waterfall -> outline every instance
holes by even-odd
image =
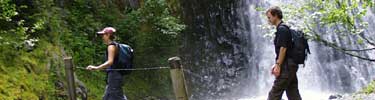
[[[188,26],[186,31],[182,35],[182,42],[181,55],[184,59],[184,64],[189,73],[186,73],[188,86],[191,93],[190,99],[195,100],[214,100],[218,99],[231,100],[249,99],[250,100],[264,100],[272,86],[274,78],[270,73],[271,67],[275,62],[274,48],[270,38],[264,36],[265,31],[258,26],[267,23],[266,17],[261,15],[265,13],[257,12],[255,7],[261,7],[266,8],[283,3],[279,0],[271,0],[269,1],[255,0],[190,0],[182,2],[184,21]],[[297,74],[299,81],[299,88],[303,99],[312,100],[328,99],[329,95],[340,93],[351,93],[356,92],[375,78],[375,63],[362,60],[348,56],[329,47],[313,41],[309,41],[312,54],[308,58],[307,63],[305,67],[300,67]],[[364,20],[369,21],[369,29],[365,30],[374,37],[375,33],[374,12],[370,10]],[[328,35],[324,37],[341,45],[347,44],[335,35]],[[375,57],[375,52],[368,52],[364,55],[371,57]],[[319,28],[318,31],[333,31],[333,29]],[[291,0],[286,0],[286,4],[296,4]],[[348,39],[356,41],[353,37]]]

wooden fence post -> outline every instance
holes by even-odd
[[[186,87],[185,79],[183,69],[181,63],[181,59],[178,57],[171,57],[173,58],[169,58],[168,61],[170,65],[170,70],[172,82],[175,95],[176,96],[176,100],[188,100],[187,94]]]
[[[76,94],[75,87],[74,76],[73,72],[74,72],[72,60],[72,57],[65,57],[64,59],[65,67],[65,71],[67,82],[68,90],[68,94],[69,100],[76,100],[76,96],[75,92]]]

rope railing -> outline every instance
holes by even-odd
[[[194,76],[194,77],[198,77],[202,79],[204,79],[204,77],[202,77],[198,74],[196,74],[188,70],[184,70],[182,66],[180,60],[182,60],[178,57],[171,57],[173,58],[169,58],[168,61],[170,65],[170,67],[153,67],[141,68],[121,69],[99,69],[102,70],[106,70],[127,71],[125,70],[132,71],[138,71],[155,70],[166,69],[170,69],[171,77],[173,88],[174,93],[177,100],[187,100],[189,99],[187,95],[187,89],[185,81],[184,73],[187,73]],[[74,83],[74,69],[87,70],[85,67],[74,67],[72,63],[72,58],[70,57],[68,57],[64,59],[65,63],[66,71],[67,82],[71,84],[68,87],[69,96],[68,94],[70,100],[76,100],[76,97],[75,92],[76,94]],[[101,77],[95,76],[93,77],[95,77],[98,79]],[[97,83],[99,83],[99,81],[101,80],[97,80]]]
[[[168,69],[170,69],[170,67],[149,67],[145,68],[140,68],[124,69],[101,69],[99,70],[103,70],[112,71],[110,70],[117,71],[138,71],[153,70]],[[200,75],[197,73],[192,72],[192,71],[187,69],[183,69],[183,73],[184,72],[190,76],[197,78],[201,80],[209,82],[210,80],[201,75]],[[85,67],[75,67],[76,69],[87,70]]]
[[[167,69],[171,68],[169,67],[150,67],[146,68],[139,68],[125,69],[99,69],[102,70],[106,70],[111,71],[109,70],[120,71],[137,71],[152,70]],[[81,69],[88,70],[84,67],[76,67],[74,68]]]

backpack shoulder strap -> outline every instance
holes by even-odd
[[[114,41],[112,41],[112,42],[108,44],[108,46],[113,45],[115,45],[116,48],[118,48],[118,43]]]
[[[116,47],[115,52],[116,54],[115,55],[118,55],[119,53],[119,43],[114,41],[113,41],[107,46],[114,45]],[[108,53],[108,50],[106,50],[106,54],[107,52]],[[116,57],[118,56],[114,56]],[[107,54],[107,55],[108,55],[108,54]]]
[[[289,28],[291,27],[286,24],[282,22],[281,24],[280,22],[280,26],[279,24],[276,29],[277,29],[278,31],[279,27],[283,26],[287,28],[289,33],[292,35],[292,30]]]
[[[280,23],[280,24],[277,28],[281,27],[279,26],[284,26],[290,30],[290,26],[289,26],[284,23]]]
[[[110,45],[116,45],[116,46],[120,43],[114,42],[116,41],[111,41],[113,42],[109,43],[108,47]]]

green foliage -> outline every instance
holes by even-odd
[[[176,17],[171,15],[169,8],[164,0],[145,0],[143,6],[137,9],[130,11],[121,22],[116,25],[123,28],[119,32],[117,40],[126,43],[130,44],[135,50],[135,63],[137,68],[144,67],[168,66],[166,59],[169,57],[176,56],[179,43],[177,34],[178,35],[185,27]],[[130,76],[125,79],[130,80],[126,83],[125,87],[126,92],[131,99],[141,99],[147,96],[166,97],[170,98],[172,96],[170,78],[168,70],[154,70],[152,71],[143,72],[141,71],[137,71],[133,72]],[[120,34],[125,33],[127,34]]]
[[[290,24],[297,29],[301,29],[309,36],[314,39],[318,37],[313,37],[317,33],[312,33],[312,29],[317,27],[318,23],[322,27],[332,28],[336,28],[335,24],[336,25],[341,26],[335,33],[325,33],[328,34],[360,34],[366,28],[368,23],[362,20],[363,17],[366,16],[367,10],[372,7],[375,3],[368,0],[312,0],[305,1],[295,1],[303,4],[298,6],[288,5],[281,5],[285,17],[284,21]],[[255,8],[263,12],[267,9]]]
[[[136,59],[143,59],[135,61],[143,61],[136,64],[149,64],[147,65],[138,65],[144,67],[150,67],[150,65],[157,66],[166,65],[166,61],[167,57],[174,56],[170,54],[176,54],[176,47],[178,43],[176,35],[184,29],[184,25],[180,24],[179,20],[175,17],[170,15],[169,11],[166,4],[164,0],[146,0],[144,6],[136,10],[131,11],[126,17],[123,22],[118,25],[124,27],[124,30],[130,34],[122,35],[120,33],[119,40],[124,41],[125,39],[129,39],[130,44],[133,44],[133,46],[136,50],[136,55],[137,55]],[[137,29],[139,31],[133,31]],[[130,36],[131,38],[126,38]]]
[[[46,67],[47,61],[44,57],[47,56],[44,51],[48,48],[41,47],[36,49],[31,52],[19,51],[12,51],[8,49],[2,49],[2,51],[6,51],[8,52],[2,52],[1,51],[2,55],[7,55],[2,57],[0,61],[1,61],[0,66],[3,67],[0,71],[1,75],[0,76],[1,80],[0,81],[0,99],[8,100],[28,98],[29,99],[39,99],[43,98],[47,99],[51,97],[45,94],[53,95],[53,83],[49,81],[48,70]],[[12,53],[17,54],[11,57],[7,56]],[[49,45],[44,43],[43,43],[43,45]],[[22,55],[23,56],[18,56],[18,54]],[[12,60],[9,62],[7,61]],[[8,54],[2,54],[6,53]]]
[[[166,58],[177,55],[178,44],[177,35],[185,28],[177,18],[171,15],[165,1],[163,0],[146,0],[139,9],[127,9],[124,13],[113,9],[121,9],[116,7],[116,4],[109,4],[97,6],[84,1],[73,2],[74,6],[70,6],[68,10],[64,10],[67,14],[66,20],[68,20],[67,27],[72,33],[62,36],[65,47],[73,57],[76,66],[84,67],[90,64],[95,65],[103,63],[102,59],[105,52],[106,46],[102,43],[101,38],[95,36],[95,32],[106,26],[114,26],[118,31],[114,34],[117,36],[116,41],[128,44],[135,49],[135,67],[139,68],[144,67],[167,66]],[[130,75],[125,78],[126,82],[124,88],[129,99],[141,99],[147,96],[168,97],[172,95],[168,71],[161,71],[139,72],[135,71]],[[104,73],[90,72],[82,70],[78,70],[78,77],[86,84],[90,90],[90,96],[94,98],[99,99],[103,93],[105,84],[103,80],[104,78]],[[87,10],[87,8],[97,8],[93,10]],[[86,20],[82,20],[83,17]]]
[[[296,0],[302,5],[295,5],[297,6],[286,4],[280,5],[283,11],[285,17],[284,21],[288,24],[292,26],[292,28],[304,31],[305,35],[312,40],[333,48],[346,54],[364,60],[375,61],[375,59],[368,57],[358,51],[373,51],[373,49],[368,49],[368,45],[374,45],[375,40],[372,39],[368,34],[363,31],[368,27],[368,23],[362,19],[366,16],[368,9],[374,8],[374,2],[370,0],[305,0]],[[340,46],[333,41],[325,39],[330,36],[337,36],[343,42],[350,45]],[[273,36],[274,29],[270,29],[273,27],[266,27],[269,25],[261,25],[262,29],[266,29],[270,32],[266,32],[265,36]],[[264,12],[265,11],[257,7],[256,9]],[[359,48],[349,48],[355,46]],[[330,29],[335,29],[332,31],[328,30]],[[320,28],[326,31],[321,31]]]
[[[374,93],[375,91],[375,81],[373,81],[370,83],[369,84],[367,87],[363,88],[362,92],[366,94]]]
[[[16,5],[11,3],[10,4],[10,0],[1,0],[0,2],[1,8],[1,12],[0,19],[3,20],[9,21],[13,20],[10,18],[18,14],[18,12],[16,12]]]
[[[31,37],[32,34],[43,28],[42,26],[44,22],[41,20],[36,20],[33,16],[32,18],[33,13],[31,13],[26,17],[20,17],[18,13],[22,13],[22,9],[28,7],[24,5],[17,5],[9,0],[1,0],[0,3],[1,8],[0,21],[1,25],[0,34],[0,54],[2,55],[0,58],[0,71],[1,75],[0,86],[0,99],[8,100],[25,98],[32,99],[48,98],[48,96],[44,96],[44,94],[50,94],[53,92],[52,88],[52,84],[48,80],[48,76],[46,66],[45,51],[50,44],[43,42],[38,42],[38,39],[35,37]],[[41,44],[46,46],[35,48],[37,46],[36,44]],[[33,48],[35,49],[32,51],[28,51]]]
[[[313,15],[321,21],[320,24],[325,25],[329,25],[329,27],[333,26],[338,24],[346,28],[347,33],[358,34],[362,32],[365,27],[361,25],[364,25],[368,23],[361,20],[366,14],[368,7],[371,7],[372,3],[373,2],[363,2],[362,4],[360,0],[353,0],[355,1],[349,0],[343,0],[337,1],[339,0],[332,1],[334,0],[329,0],[325,1],[315,0],[315,2],[321,2],[319,3],[314,3],[314,1],[308,3],[306,6],[312,6],[310,7],[306,7],[309,9],[301,8],[308,12],[314,11]]]
[[[167,66],[167,58],[176,55],[179,43],[178,39],[178,35],[185,27],[179,20],[177,16],[172,16],[170,6],[165,0],[144,0],[139,8],[133,8],[119,4],[115,2],[108,2],[100,0],[86,1],[88,0],[76,0],[69,2],[49,0],[44,0],[22,1],[0,0],[1,9],[0,22],[0,54],[5,56],[0,56],[0,95],[0,99],[66,99],[66,91],[59,89],[54,85],[60,81],[64,81],[63,77],[64,71],[62,60],[63,56],[72,56],[75,67],[84,67],[88,65],[98,65],[102,63],[106,47],[99,36],[98,38],[95,33],[104,27],[109,26],[115,27],[118,31],[115,33],[117,37],[116,41],[131,45],[135,50],[135,68],[162,66]],[[162,98],[172,98],[172,92],[170,80],[169,70],[155,70],[143,72],[135,71],[130,75],[126,76],[124,90],[129,99],[142,99],[148,96],[152,96]],[[104,92],[105,82],[105,73],[76,69],[76,74],[79,80],[81,80],[89,90],[89,99],[100,99]]]

